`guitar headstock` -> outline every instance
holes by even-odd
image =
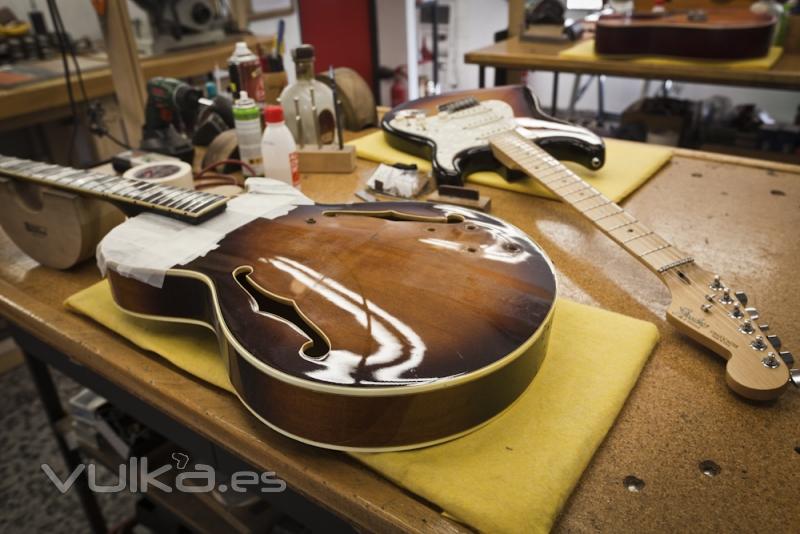
[[[778,397],[791,381],[800,387],[800,375],[792,354],[781,346],[780,338],[770,330],[767,322],[745,291],[730,287],[720,277],[701,268],[692,262],[662,273],[662,277],[672,293],[672,302],[667,312],[667,320],[681,331],[729,361],[726,367],[726,380],[731,389],[744,397],[755,400],[769,400]]]

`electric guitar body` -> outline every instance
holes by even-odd
[[[435,178],[439,184],[463,185],[464,177],[474,172],[488,170],[498,172],[509,180],[523,178],[525,174],[502,165],[494,156],[488,142],[490,135],[524,126],[529,138],[557,159],[576,162],[590,169],[599,169],[605,163],[605,148],[601,138],[590,131],[549,116],[542,110],[536,97],[525,86],[505,86],[477,91],[462,91],[423,98],[400,105],[384,115],[381,124],[387,142],[393,147],[431,161]],[[429,127],[435,128],[437,134],[435,138],[429,134]],[[473,106],[478,101],[482,106]]]
[[[536,179],[562,201],[569,205],[658,276],[671,292],[672,302],[665,318],[678,329],[726,359],[726,382],[738,395],[754,400],[776,399],[790,383],[800,387],[800,370],[791,352],[786,350],[778,336],[770,331],[762,313],[754,307],[746,292],[729,286],[722,277],[697,265],[693,257],[681,251],[561,163],[559,159],[571,159],[596,169],[602,162],[602,141],[588,130],[544,117],[527,89],[522,87],[505,87],[466,94],[456,93],[412,102],[386,115],[382,123],[388,141],[395,146],[429,158],[440,180],[447,181],[458,174],[481,168],[504,167],[508,173],[518,172]]]
[[[142,317],[200,323],[216,332],[236,392],[245,405],[267,425],[293,438],[322,447],[352,450],[394,450],[412,448],[447,440],[477,428],[510,406],[531,382],[544,358],[556,292],[556,280],[549,259],[523,232],[499,219],[467,209],[415,202],[381,203],[351,205],[302,205],[273,220],[258,218],[229,233],[207,255],[169,269],[160,288],[138,280],[112,261],[106,263],[114,299],[123,310]],[[112,231],[111,237],[124,230],[124,225]]]

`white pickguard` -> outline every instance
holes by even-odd
[[[488,139],[492,136],[515,128],[524,136],[532,140],[565,135],[575,138],[580,138],[591,144],[598,144],[602,147],[602,141],[591,133],[582,128],[560,123],[525,117],[515,119],[512,107],[501,100],[486,100],[475,106],[453,112],[442,111],[430,116],[419,110],[410,109],[401,111],[388,123],[391,127],[399,131],[431,139],[436,143],[435,161],[441,168],[455,172],[454,157],[463,150],[488,145]]]
[[[512,107],[500,100],[486,100],[476,106],[453,112],[440,112],[432,116],[427,116],[419,110],[408,110],[400,112],[389,124],[397,130],[431,139],[436,143],[437,148],[435,157],[440,167],[455,172],[453,159],[457,153],[469,148],[488,145],[488,138],[492,135],[516,128]]]

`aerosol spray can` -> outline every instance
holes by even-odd
[[[230,89],[235,101],[241,91],[246,91],[255,102],[259,109],[263,110],[266,98],[265,94],[261,64],[260,60],[248,47],[244,41],[236,43],[233,54],[228,58],[228,66],[230,82]]]
[[[261,112],[253,99],[249,97],[247,91],[240,91],[238,98],[233,106],[233,112],[238,142],[240,160],[251,166],[254,172],[250,172],[247,168],[242,167],[243,176],[263,176],[263,165],[261,149]]]

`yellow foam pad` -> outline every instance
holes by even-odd
[[[448,515],[484,532],[547,532],[624,404],[659,336],[656,327],[651,323],[562,299],[558,300],[547,355],[541,370],[527,390],[509,410],[482,428],[456,440],[423,449],[396,453],[352,454],[355,458],[407,489],[440,506]],[[108,284],[105,280],[75,294],[66,301],[67,308],[90,317],[144,349],[157,353],[179,368],[211,384],[232,391],[214,334],[200,326],[161,322],[129,316],[114,305]]]
[[[671,159],[672,149],[667,147],[606,138],[606,164],[595,172],[575,163],[564,161],[565,165],[614,202],[619,202],[642,185]],[[388,145],[381,130],[354,140],[349,143],[355,146],[358,157],[378,162],[390,164],[398,163],[417,164],[420,169],[428,171],[432,168],[430,162],[398,150]],[[524,178],[517,181],[509,182],[496,172],[483,171],[471,174],[467,178],[467,182],[548,198],[557,198],[534,178]]]
[[[644,65],[675,66],[691,66],[733,69],[769,69],[775,64],[782,54],[783,48],[773,45],[765,57],[735,60],[694,59],[659,56],[642,56],[600,55],[595,52],[594,39],[588,39],[558,53],[560,57],[565,59],[588,60],[622,60]]]

